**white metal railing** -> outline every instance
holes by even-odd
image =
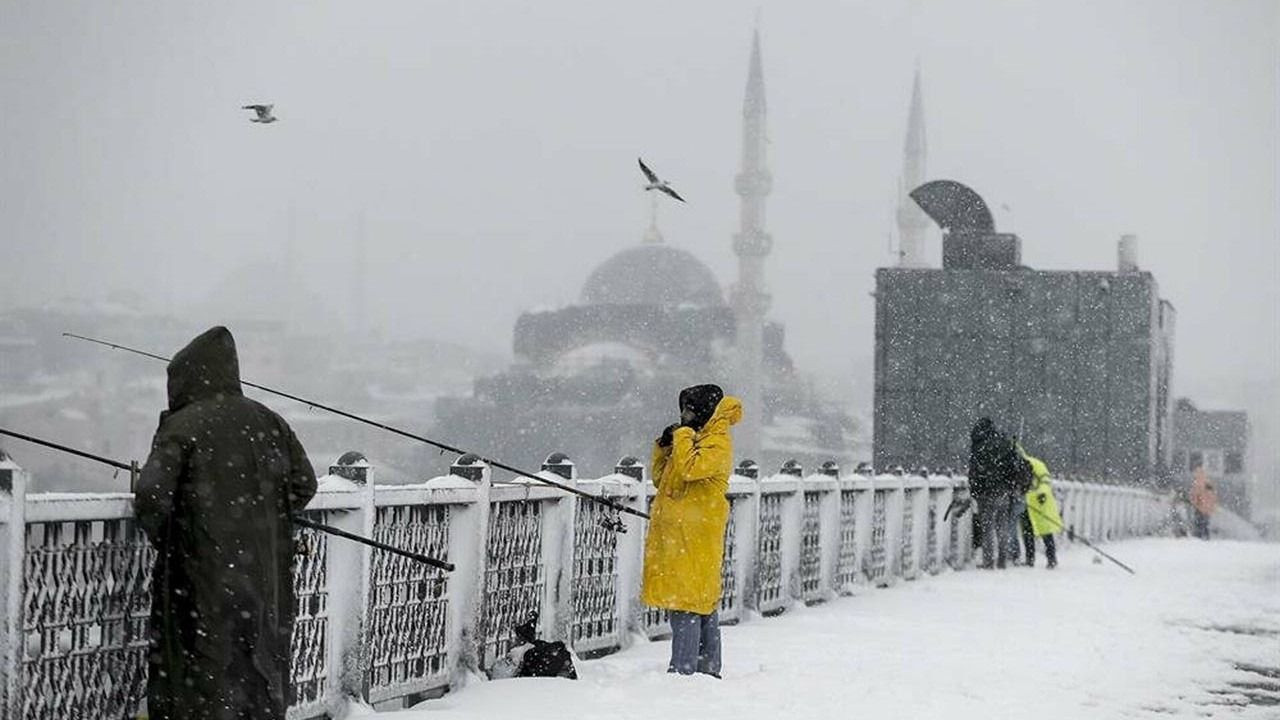
[[[418,485],[376,486],[371,467],[336,466],[305,512],[314,520],[455,563],[456,571],[447,574],[384,552],[300,527],[294,585],[298,608],[293,638],[294,719],[337,713],[351,696],[375,703],[412,702],[443,690],[491,664],[511,647],[513,627],[537,613],[541,636],[565,640],[580,654],[603,653],[670,632],[664,613],[639,604],[645,523],[623,514],[627,532],[610,530],[613,510],[532,481],[491,483],[488,467],[466,456],[445,476]],[[0,594],[7,614],[0,640],[2,718],[128,717],[144,693],[152,550],[133,521],[130,494],[26,494],[28,479],[20,467],[0,464],[0,518],[5,548],[0,558]],[[813,475],[790,463],[772,476],[757,479],[755,464],[743,463],[729,483],[730,514],[723,568],[722,621],[732,623],[783,611],[792,604],[821,602],[859,586],[883,586],[971,563],[971,515],[942,519],[956,493],[968,493],[964,477],[893,474],[843,474],[830,462]],[[1166,506],[1155,494],[1133,488],[1060,481],[1054,485],[1067,523],[1092,540],[1158,532]],[[609,477],[577,480],[571,461],[556,454],[543,467],[547,477],[637,509],[647,508],[655,493],[640,464],[626,458]]]

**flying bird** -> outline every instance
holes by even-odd
[[[260,123],[270,123],[275,122],[279,119],[272,115],[273,104],[254,104],[244,106],[242,108],[256,111],[256,117],[250,119],[251,122]]]
[[[649,183],[645,187],[645,191],[658,190],[682,202],[686,202],[675,190],[671,188],[668,182],[660,179],[650,168],[646,166],[642,159],[638,159],[639,166]]]

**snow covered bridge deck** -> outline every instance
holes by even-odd
[[[568,718],[744,720],[796,718],[945,718],[949,720],[1125,718],[1280,718],[1280,545],[1169,539],[1142,539],[1109,544],[1107,548],[1139,571],[1132,577],[1110,564],[1094,565],[1086,548],[1064,552],[1061,567],[951,573],[885,590],[864,590],[819,606],[795,608],[780,616],[724,628],[725,678],[666,676],[667,643],[641,643],[609,657],[579,663],[580,681],[525,679],[469,684],[463,691],[410,710],[374,715],[380,720],[476,720],[517,715],[524,720]]]
[[[1061,571],[948,572],[972,565],[969,517],[943,517],[952,499],[966,492],[964,477],[844,474],[831,464],[810,475],[792,464],[761,480],[749,466],[731,480],[721,616],[742,625],[726,632],[727,680],[721,685],[663,675],[665,644],[646,642],[667,633],[666,618],[637,602],[645,524],[623,515],[628,532],[618,534],[603,506],[536,483],[494,483],[484,465],[464,457],[447,476],[414,486],[380,486],[364,462],[335,467],[306,511],[311,519],[457,564],[449,574],[300,527],[295,578],[298,612],[293,641],[294,719],[339,716],[367,702],[386,710],[452,690],[428,710],[486,717],[500,696],[528,694],[518,712],[660,718],[681,707],[699,718],[763,708],[805,711],[917,705],[923,711],[1006,702],[1021,708],[1033,678],[1082,693],[1065,697],[1082,704],[1090,687],[1118,689],[1097,700],[1157,712],[1156,694],[1136,693],[1150,675],[1164,682],[1191,667],[1207,693],[1234,691],[1217,665],[1181,663],[1177,654],[1212,645],[1208,639],[1181,645],[1167,638],[1213,636],[1229,661],[1274,668],[1278,663],[1249,655],[1243,644],[1258,638],[1206,629],[1205,614],[1167,615],[1187,599],[1250,575],[1245,561],[1276,566],[1268,548],[1223,554],[1218,545],[1172,544],[1167,547],[1214,553],[1213,560],[1134,546],[1164,570],[1134,578],[1088,564],[1083,551],[1066,552]],[[12,465],[0,468],[0,592],[7,618],[0,640],[5,718],[125,717],[136,708],[144,686],[151,549],[132,522],[130,495],[26,495],[27,475]],[[1093,540],[1111,540],[1158,533],[1169,511],[1165,500],[1141,489],[1061,481],[1056,488],[1068,523]],[[580,654],[613,654],[583,665],[584,682],[468,682],[510,648],[513,627],[535,613],[543,637],[563,639]],[[553,455],[542,469],[556,480],[637,508],[646,507],[654,492],[635,461],[620,461],[616,474],[593,480],[577,479],[568,459]],[[1275,629],[1280,621],[1261,610],[1248,622],[1233,617],[1222,627]],[[1125,597],[1111,621],[1093,611]],[[709,692],[718,700],[695,711],[688,705]],[[1215,597],[1185,606],[1209,614]],[[1150,669],[1163,661],[1179,669],[1168,674]],[[562,700],[582,695],[581,707]]]

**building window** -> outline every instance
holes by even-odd
[[[1242,452],[1237,451],[1226,451],[1224,458],[1224,470],[1226,474],[1240,474],[1244,472],[1244,465]]]
[[[1211,475],[1218,475],[1222,474],[1222,453],[1217,451],[1209,451],[1205,452],[1206,468]]]
[[[1189,456],[1188,469],[1193,471],[1203,466],[1203,453],[1199,451],[1190,451]]]

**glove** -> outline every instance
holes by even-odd
[[[674,423],[665,428],[657,441],[657,443],[660,447],[667,448],[672,445],[674,430],[680,426]]]
[[[1047,502],[1047,497],[1045,493],[1039,493],[1036,497],[1039,504],[1043,505]]]

